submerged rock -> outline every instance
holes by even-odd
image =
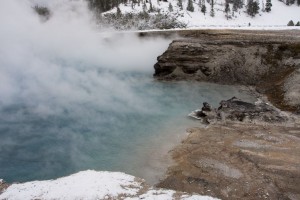
[[[288,121],[288,117],[284,115],[281,111],[270,105],[262,102],[255,104],[243,101],[235,97],[228,100],[221,100],[219,108],[212,108],[212,106],[205,102],[204,102],[201,110],[196,110],[188,115],[197,119],[202,119],[204,123],[211,123],[217,121],[225,120],[236,121],[255,121],[275,123],[276,122],[284,122]]]

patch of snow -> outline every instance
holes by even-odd
[[[173,190],[154,189],[153,188],[147,192],[146,193],[134,198],[128,198],[125,200],[136,200],[140,199],[147,200],[169,200],[178,199],[178,198],[183,200],[216,200],[216,198],[211,197],[207,196],[195,195],[190,195],[179,193]],[[177,198],[175,197],[179,197]]]
[[[0,184],[4,183],[3,182],[3,179],[0,179]]]
[[[6,189],[0,196],[0,200],[30,200],[34,199],[47,200],[54,199],[61,200],[90,199],[88,200],[105,199],[146,199],[161,200],[174,199],[174,196],[181,198],[179,199],[194,200],[214,200],[215,198],[204,196],[194,194],[190,195],[186,193],[178,192],[171,190],[155,189],[146,185],[144,180],[119,172],[99,172],[91,170],[87,170],[65,177],[54,180],[36,181],[18,184],[13,184]]]
[[[89,171],[84,171],[65,177],[54,180],[40,181],[36,181],[19,184],[14,184],[9,187],[4,193],[0,195],[0,199],[15,199],[17,200],[42,199],[103,199],[107,196],[112,197],[116,197],[121,194],[125,195],[134,195],[141,189],[141,185],[135,181],[135,177],[123,173],[115,172],[99,172],[88,170]]]
[[[197,112],[198,113],[202,111],[198,109],[194,111],[193,111],[187,115],[190,116],[188,117],[194,118],[198,120],[202,120],[202,118],[197,116]]]
[[[152,189],[147,192],[146,193],[134,198],[127,198],[126,200],[132,199],[135,200],[141,199],[146,200],[171,200],[173,199],[173,195],[177,192],[170,190],[156,190]]]

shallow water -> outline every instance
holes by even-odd
[[[233,86],[223,86],[214,84],[181,82],[173,83],[154,81],[149,73],[126,74],[116,75],[128,83],[127,88],[130,92],[131,98],[124,100],[122,92],[115,95],[114,91],[105,98],[110,100],[107,104],[99,103],[89,103],[82,101],[69,102],[65,105],[61,105],[59,100],[52,102],[51,109],[56,112],[37,112],[35,106],[21,101],[12,105],[2,106],[0,110],[0,177],[9,182],[56,178],[62,176],[85,169],[120,171],[139,176],[153,181],[157,165],[151,166],[156,159],[161,159],[162,154],[166,154],[166,149],[171,142],[183,136],[185,128],[198,123],[185,117],[190,111],[200,107],[204,100],[216,106],[220,100],[229,98],[233,96],[248,98],[246,93]],[[136,107],[127,101],[135,100]],[[98,73],[99,79],[104,74]],[[63,110],[55,111],[58,107]]]

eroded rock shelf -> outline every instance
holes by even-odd
[[[155,71],[154,76],[159,80],[188,80],[205,81],[223,84],[239,84],[256,86],[258,91],[269,96],[270,101],[280,108],[286,110],[299,112],[300,110],[300,50],[300,39],[297,33],[283,37],[281,32],[272,32],[268,34],[261,34],[264,32],[250,32],[247,34],[244,32],[231,32],[225,33],[216,31],[214,35],[199,31],[200,33],[191,34],[182,39],[174,40],[163,54],[157,58],[157,62],[154,67]]]

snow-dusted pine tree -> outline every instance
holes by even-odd
[[[294,26],[294,22],[291,20],[290,20],[287,25],[288,26]]]
[[[252,17],[254,17],[257,13],[258,15],[259,10],[259,6],[258,2],[253,0],[249,0],[247,6],[247,13]]]
[[[171,3],[170,2],[168,8],[169,12],[173,12],[173,7]]]
[[[211,0],[211,7],[210,16],[213,17],[215,16],[214,7],[214,0]]]
[[[181,11],[182,9],[183,11],[183,7],[182,0],[178,0],[177,4]]]
[[[188,0],[187,10],[191,12],[195,12],[194,11],[193,1],[192,0]]]
[[[150,0],[150,5],[149,12],[153,12],[154,11],[152,3],[152,1]]]
[[[121,11],[118,5],[116,14],[117,18],[120,18],[122,15]]]
[[[237,10],[242,8],[243,6],[243,0],[233,0],[233,11],[235,11],[236,13]]]
[[[143,12],[146,12],[147,10],[147,6],[145,0],[143,3],[142,9],[143,7]]]
[[[270,12],[271,10],[272,5],[271,0],[266,0],[265,10],[266,12]]]
[[[205,16],[206,11],[206,7],[205,3],[204,4],[203,3],[201,7],[201,11]]]
[[[227,21],[230,15],[230,7],[228,1],[226,1],[225,6],[225,11],[224,9],[225,13],[225,14]]]

